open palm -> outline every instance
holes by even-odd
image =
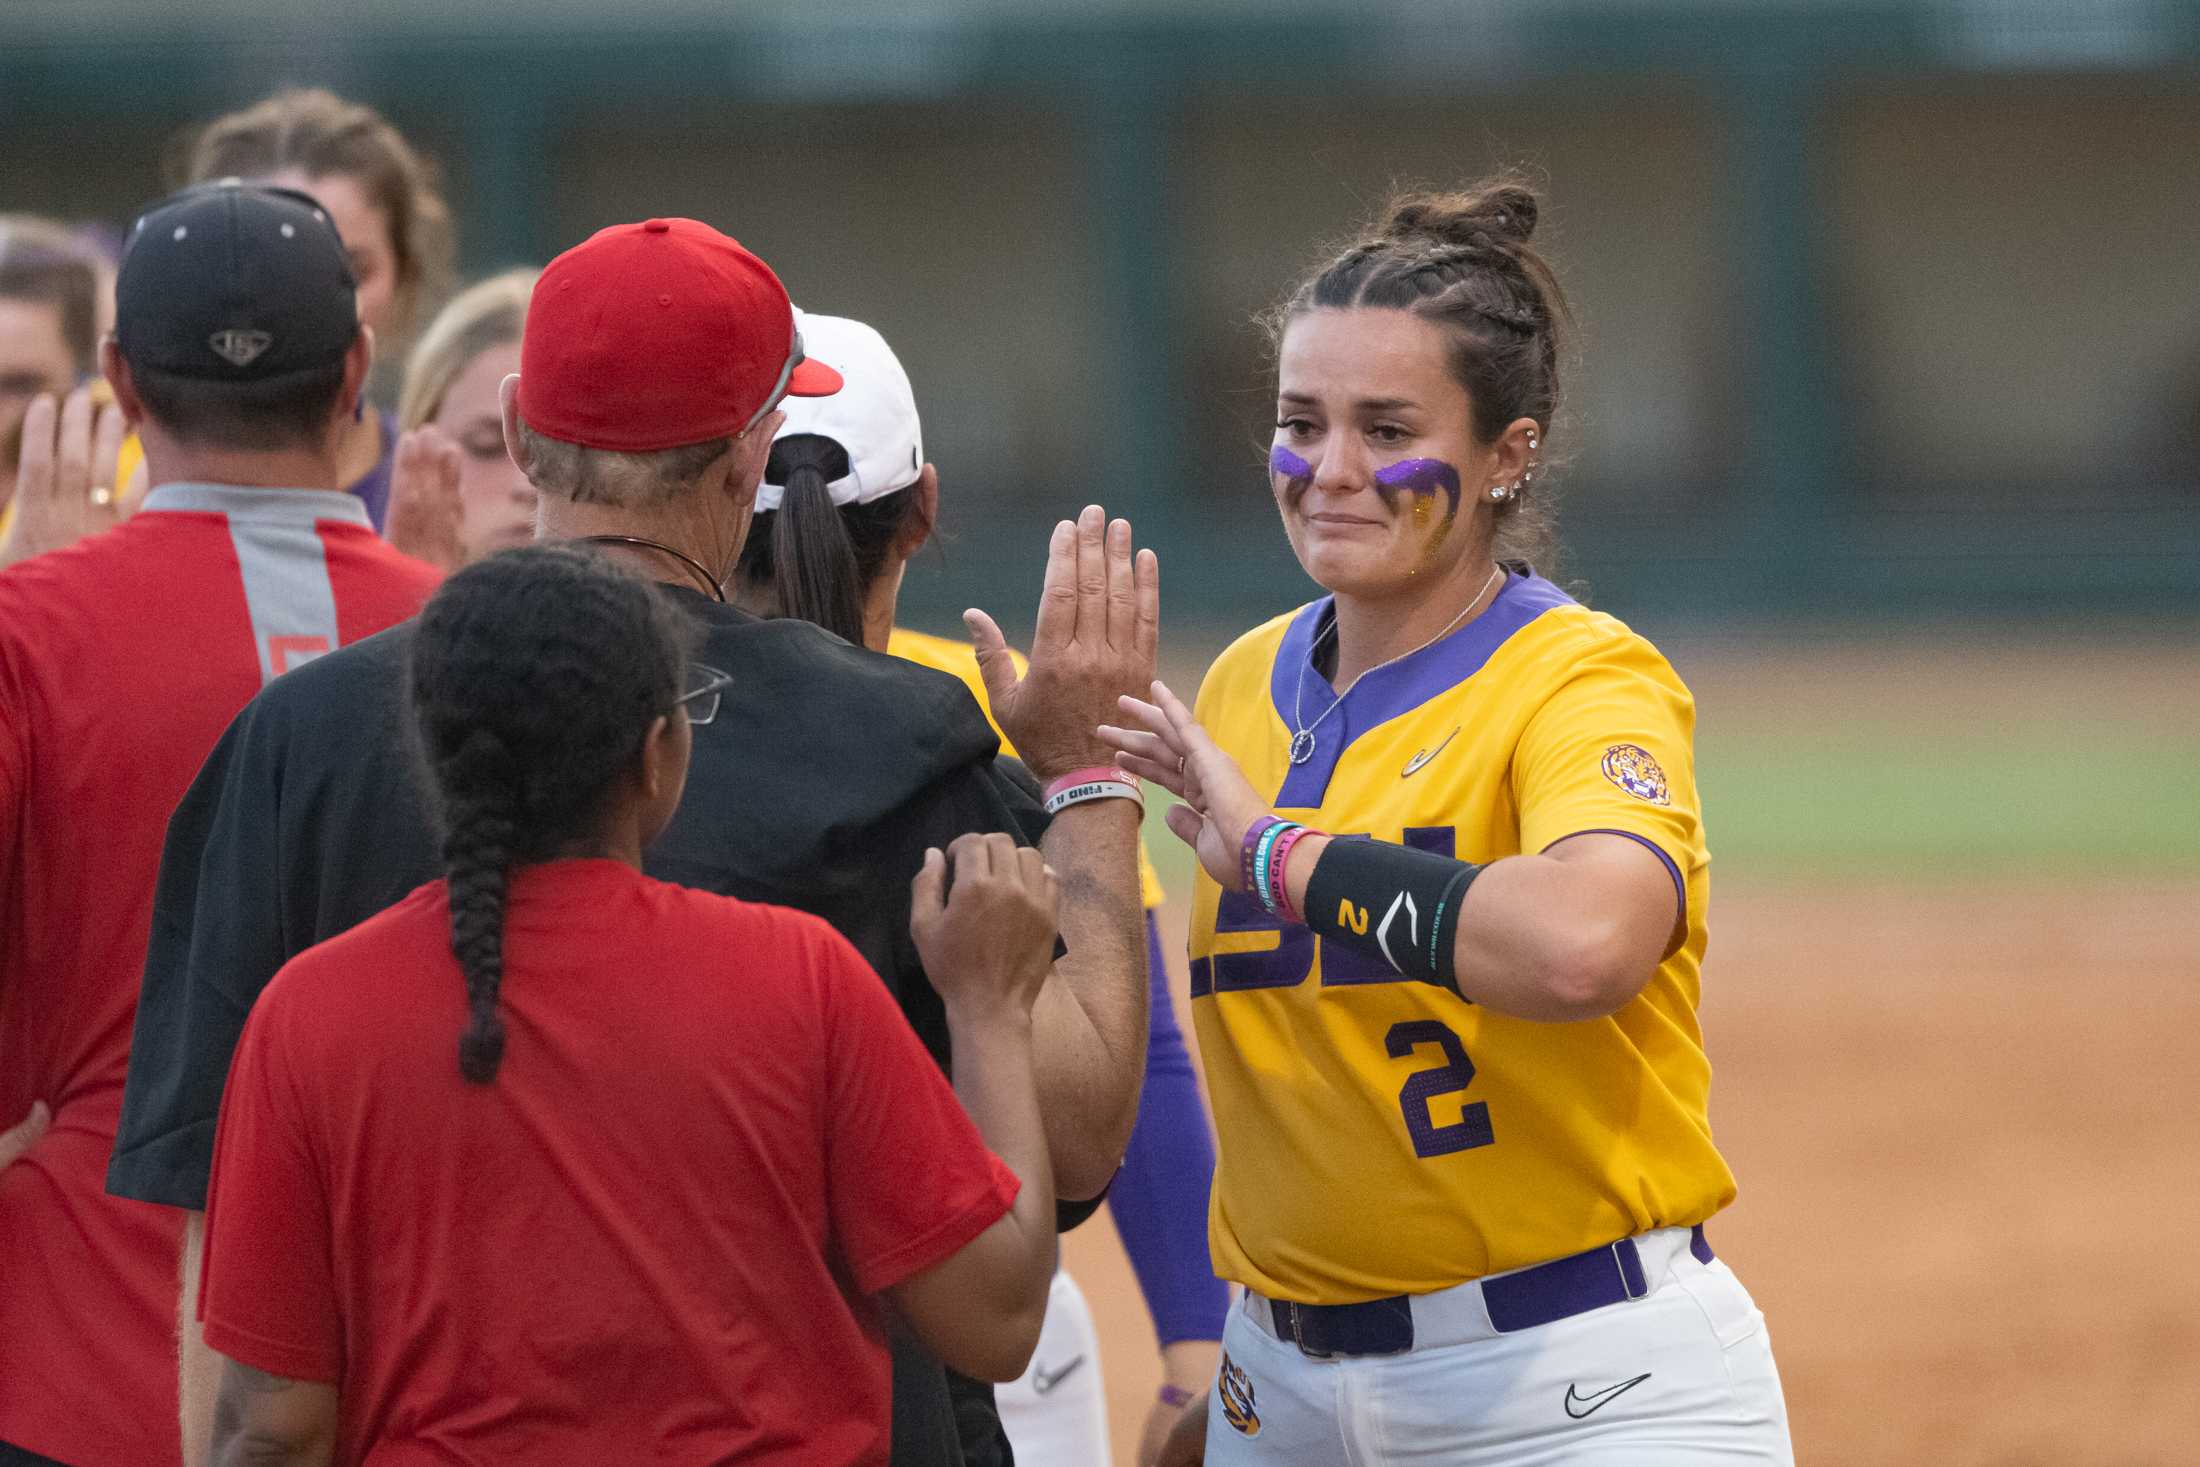
[[[1120,699],[1120,709],[1137,727],[1101,726],[1100,735],[1116,752],[1118,766],[1162,786],[1179,799],[1164,815],[1170,830],[1193,849],[1206,873],[1229,891],[1242,888],[1240,849],[1245,833],[1257,819],[1272,812],[1231,757],[1214,742],[1187,707],[1163,682],[1152,683],[1153,702],[1126,696]]]

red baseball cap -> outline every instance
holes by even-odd
[[[743,433],[786,395],[827,396],[841,389],[841,374],[823,363],[805,359],[793,309],[782,283],[764,262],[718,231],[693,219],[672,218],[608,227],[552,260],[534,286],[523,335],[518,408],[527,425],[551,438],[594,448],[645,453]]]

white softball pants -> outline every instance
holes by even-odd
[[[1763,1317],[1725,1262],[1702,1263],[1689,1251],[1687,1229],[1668,1229],[1637,1238],[1650,1291],[1641,1297],[1505,1335],[1492,1329],[1476,1283],[1414,1299],[1416,1348],[1395,1355],[1312,1358],[1265,1327],[1266,1301],[1249,1295],[1232,1310],[1225,1332],[1223,1374],[1210,1401],[1206,1467],[1382,1467],[1704,1467],[1793,1467],[1786,1408]]]
[[[1058,1271],[1053,1279],[1039,1344],[1022,1378],[996,1389],[995,1400],[1018,1467],[1104,1467],[1111,1461],[1106,1396],[1103,1387],[1098,1339],[1090,1308],[1081,1290],[1066,1272]]]

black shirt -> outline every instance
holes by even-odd
[[[236,1042],[256,995],[289,958],[377,913],[441,871],[435,824],[405,719],[410,623],[323,656],[272,682],[231,724],[173,815],[164,847],[123,1108],[107,1189],[118,1196],[203,1211],[221,1093]],[[923,973],[909,930],[909,884],[926,850],[969,831],[1005,831],[1034,844],[1047,823],[1028,772],[998,755],[998,737],[958,679],[852,646],[802,620],[761,620],[678,587],[664,587],[706,623],[698,660],[733,675],[714,721],[698,727],[679,813],[644,858],[650,876],[745,899],[782,904],[822,916],[851,941],[894,991],[912,1026],[944,1068],[949,1059],[943,1005]],[[1007,1461],[988,1390],[960,1387],[951,1403],[941,1369],[910,1342],[896,1342],[894,1462],[899,1466]],[[958,1405],[967,1459],[955,1443]]]

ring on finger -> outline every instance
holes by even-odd
[[[100,485],[91,488],[89,492],[90,502],[95,506],[103,508],[110,506],[114,501],[114,492],[111,487]]]

